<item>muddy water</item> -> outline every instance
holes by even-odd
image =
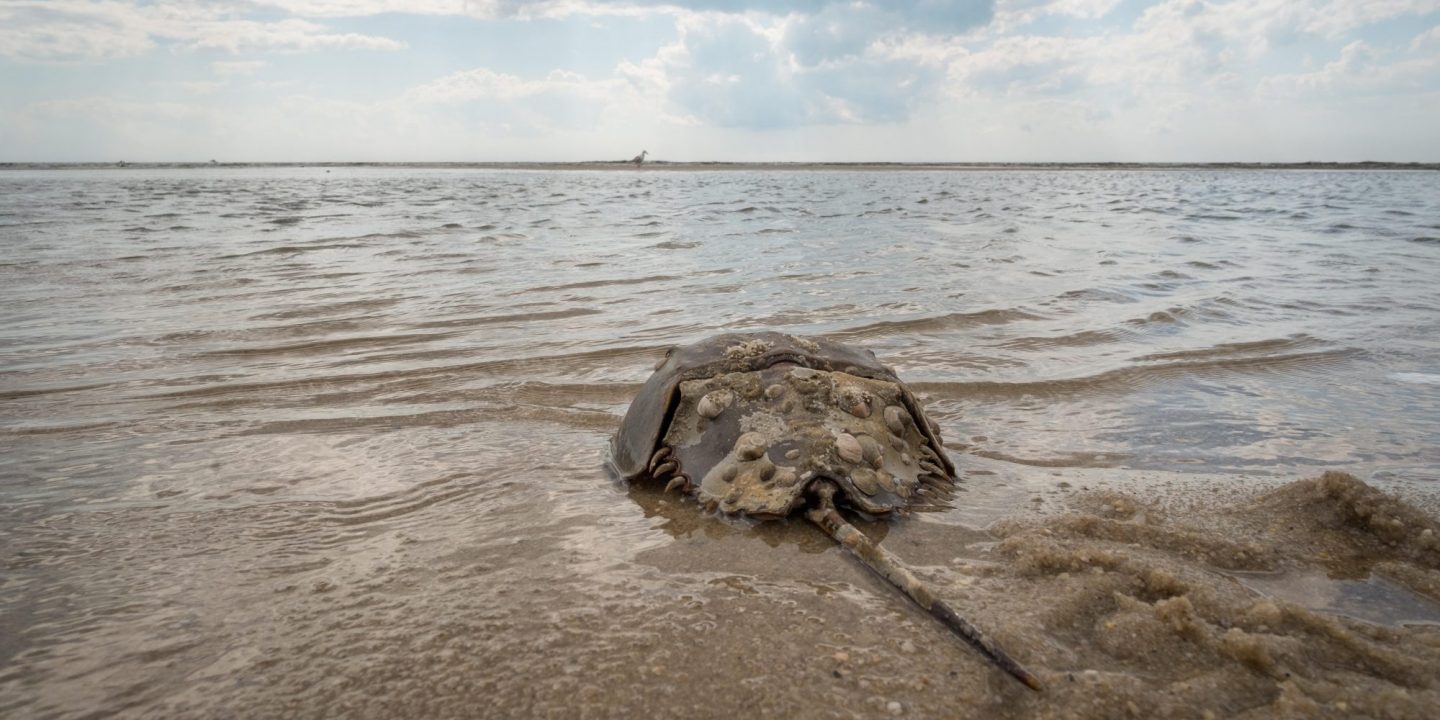
[[[5,171],[0,191],[0,713],[7,717],[168,716],[798,716],[1271,716],[1279,713],[1432,717],[1439,706],[1440,576],[1435,521],[1440,498],[1440,174],[1387,172],[525,172],[395,169]],[[821,335],[869,346],[913,385],[941,427],[966,483],[952,510],[864,526],[1048,682],[1040,697],[996,673],[806,526],[718,521],[651,488],[620,486],[602,472],[605,446],[631,396],[668,345],[753,328]]]

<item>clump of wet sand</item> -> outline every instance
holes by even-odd
[[[1274,580],[1321,571],[1337,587],[1375,575],[1394,582],[1398,593],[1417,592],[1440,611],[1440,546],[1436,520],[1347,474],[1331,472],[1318,478],[1292,483],[1240,505],[1176,516],[1133,496],[1110,492],[1084,493],[1073,500],[1074,511],[1040,520],[1004,520],[991,529],[1004,539],[997,550],[1005,558],[985,584],[1013,590],[1012,610],[1030,622],[1009,624],[1007,638],[1050,685],[1044,697],[1031,699],[1029,715],[1040,717],[1347,717],[1434,718],[1440,711],[1440,627],[1362,621],[1324,610],[1327,598],[1313,595],[1290,600],[1261,594],[1246,584],[1247,577]]]

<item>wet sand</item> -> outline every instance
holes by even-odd
[[[994,668],[803,522],[748,525],[711,517],[653,488],[632,487],[616,515],[565,514],[534,493],[492,492],[467,496],[451,487],[423,525],[388,533],[371,532],[414,495],[349,504],[275,506],[243,514],[173,513],[159,528],[141,511],[73,515],[50,520],[44,562],[63,562],[72,574],[103,569],[112,582],[72,596],[78,645],[12,659],[7,695],[24,716],[84,716],[99,708],[144,716],[551,717],[732,717],[737,714],[808,717],[1350,717],[1431,718],[1440,702],[1439,526],[1433,517],[1335,472],[1246,497],[1187,497],[1187,510],[1113,491],[1074,491],[1054,515],[1000,521],[987,532],[915,518],[863,528],[913,565],[938,594],[985,629],[1042,679],[1047,690],[1035,694]],[[127,606],[102,609],[115,584],[129,587]],[[1370,617],[1355,620],[1342,601],[1357,592]],[[41,673],[43,684],[15,684],[15,672]],[[322,547],[344,541],[344,557],[327,557]]]

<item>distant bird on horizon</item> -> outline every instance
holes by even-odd
[[[629,161],[638,167],[644,162],[645,157],[648,153],[648,150],[642,150],[642,153],[636,156]]]

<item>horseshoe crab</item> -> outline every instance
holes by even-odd
[[[1029,687],[1039,691],[1040,682],[987,637],[933,595],[900,560],[870,540],[841,516],[837,503],[872,516],[887,517],[908,512],[912,507],[948,497],[955,481],[955,468],[944,452],[938,430],[903,383],[869,351],[825,340],[767,332],[721,335],[670,350],[634,399],[611,445],[610,467],[626,481],[666,481],[666,491],[685,491],[710,511],[780,519],[800,511],[873,571],[898,588],[996,665]]]

